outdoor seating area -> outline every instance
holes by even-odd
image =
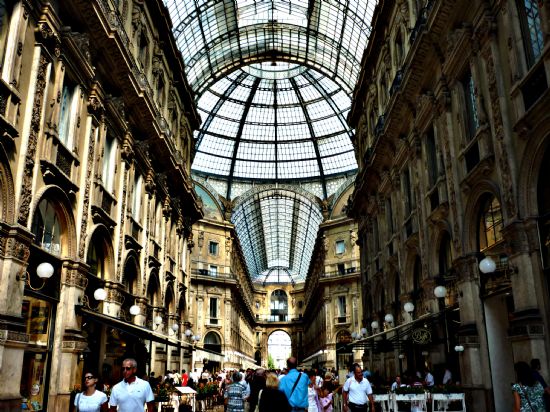
[[[423,393],[404,393],[398,394],[394,393],[376,394],[374,396],[375,403],[379,405],[382,412],[428,412],[428,405],[431,405],[430,412],[466,412],[465,397],[465,393],[435,393],[425,392]]]

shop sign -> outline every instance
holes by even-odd
[[[431,331],[426,328],[418,328],[414,330],[413,330],[411,334],[412,339],[413,343],[418,344],[426,344],[430,342],[431,342]]]

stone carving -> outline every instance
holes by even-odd
[[[224,215],[224,219],[229,220],[231,219],[231,216],[235,206],[235,202],[227,199],[221,195],[218,197],[223,206]]]
[[[77,287],[81,289],[85,289],[88,283],[88,280],[85,275],[80,272],[77,269],[69,268],[62,271],[63,276],[62,283],[68,286],[73,286]]]
[[[500,171],[502,182],[502,196],[508,219],[517,215],[517,210],[514,198],[515,192],[510,167],[510,163],[508,150],[504,141],[504,127],[502,119],[502,113],[499,100],[499,93],[497,83],[494,57],[489,43],[483,50],[483,56],[487,64],[486,68],[490,100],[491,109],[495,138],[495,149],[498,153],[497,160]]]
[[[73,40],[82,54],[84,55],[85,59],[88,63],[91,63],[91,54],[90,49],[89,34],[87,33],[70,32],[69,35]]]
[[[46,72],[48,61],[44,54],[41,54],[36,81],[36,88],[33,107],[32,111],[31,124],[28,140],[27,150],[25,158],[25,165],[23,175],[19,209],[18,221],[21,225],[26,226],[30,211],[30,204],[32,200],[32,182],[33,172],[37,148],[38,134],[40,129],[43,97],[46,84]]]
[[[163,216],[167,219],[170,217],[172,212],[171,199],[169,195],[167,195],[164,200],[163,204],[162,209]]]
[[[148,194],[150,199],[151,199],[156,189],[155,177],[155,173],[153,169],[149,167],[145,180],[145,185],[144,183],[145,190]]]
[[[125,135],[122,146],[121,151],[121,157],[125,160],[126,164],[126,168],[128,168],[132,162],[134,158],[135,154],[132,145],[133,147],[133,138],[130,132],[126,132]]]
[[[88,211],[90,200],[90,189],[92,178],[92,171],[94,164],[95,138],[94,140],[95,130],[93,126],[90,131],[87,163],[86,178],[85,183],[83,203],[83,212],[81,222],[80,236],[79,255],[80,259],[85,260],[85,249],[87,234]]]
[[[125,225],[121,223],[119,230],[119,243],[118,247],[117,262],[116,279],[119,283],[122,273],[122,252],[124,249],[124,231]],[[123,217],[125,214],[127,202],[127,190],[128,176],[129,172],[128,168],[124,168],[123,184],[121,196],[121,213]]]

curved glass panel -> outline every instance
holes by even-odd
[[[370,24],[377,0],[211,0],[164,0],[172,19],[174,35],[179,48],[182,52],[188,78],[192,88],[200,95],[213,82],[235,68],[252,63],[279,59],[317,68],[332,79],[339,79],[348,93],[352,92],[359,72],[362,55],[370,35]]]
[[[198,105],[203,121],[201,128],[196,132],[197,150],[193,166],[193,171],[239,179],[280,180],[303,179],[328,176],[355,170],[357,166],[351,142],[352,132],[347,125],[345,118],[351,103],[345,92],[333,81],[314,70],[300,66],[276,63],[269,65],[256,65],[236,70],[214,85],[199,100]],[[266,72],[277,74],[268,78],[260,78],[255,75]]]
[[[322,213],[317,206],[304,196],[297,193],[285,190],[265,190],[251,196],[240,204],[235,210],[232,217],[233,222],[242,247],[249,273],[254,281],[270,281],[270,277],[276,277],[278,282],[290,282],[303,281],[306,275],[320,224],[323,219]]]

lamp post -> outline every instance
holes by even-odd
[[[445,350],[445,358],[447,362],[447,360],[449,353],[449,341],[448,330],[447,317],[445,307],[445,299],[447,292],[446,286],[441,285],[434,287],[434,294],[438,301],[438,306],[439,312],[443,312],[444,324],[444,328]]]

